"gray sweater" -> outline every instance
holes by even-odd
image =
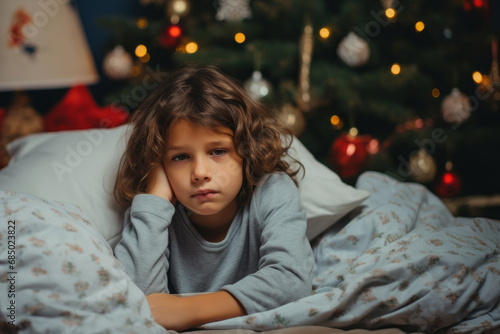
[[[155,195],[141,194],[134,197],[131,207],[127,213],[122,239],[115,248],[115,254],[135,283],[147,294],[158,292],[183,293],[211,292],[225,290],[232,294],[244,307],[248,314],[268,310],[311,294],[314,263],[311,247],[305,235],[306,225],[305,212],[300,210],[299,192],[291,179],[285,173],[269,174],[256,189],[249,205],[240,207],[224,240],[220,242],[208,242],[201,236],[190,222],[185,208],[178,202],[175,207],[169,202]]]

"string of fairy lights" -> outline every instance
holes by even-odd
[[[283,119],[297,136],[305,129],[303,114],[312,111],[309,76],[315,37],[324,42],[330,42],[334,36],[335,26],[322,26],[315,32],[311,23],[306,22],[299,44],[300,71],[297,86],[297,100],[293,103],[285,103],[281,108]],[[341,151],[334,151],[332,144],[331,163],[340,170],[358,170],[349,164],[339,165],[339,160],[349,157],[353,157],[361,151],[366,155],[375,154],[389,146],[391,138],[380,144],[376,138],[362,137],[352,120],[344,120],[340,114],[333,114],[330,118],[331,126],[337,130],[347,129],[345,135],[338,138],[345,143],[339,146]],[[198,42],[184,35],[179,23],[182,17],[189,13],[190,5],[189,0],[171,0],[166,3],[166,12],[170,22],[161,33],[160,40],[162,45],[173,49],[178,53],[193,54],[201,50]],[[104,59],[103,69],[111,78],[122,79],[132,76],[139,76],[143,67],[141,64],[147,64],[151,59],[147,45],[140,43],[134,49],[135,62],[119,45]],[[429,93],[434,98],[442,98],[441,111],[444,120],[451,124],[461,123],[468,119],[471,113],[471,103],[467,96],[455,87],[443,98],[441,89],[435,86]],[[359,31],[351,31],[338,42],[337,55],[348,67],[362,67],[370,60],[370,47]],[[249,5],[249,0],[219,0],[215,20],[239,21],[251,18],[252,14]],[[413,177],[418,182],[427,183],[435,179],[437,168],[433,159],[428,153],[420,151],[411,157],[409,163]],[[500,82],[496,50],[496,40],[492,40],[493,65],[490,73],[482,73],[477,70],[471,73],[471,79],[484,91],[490,91],[494,85],[498,86]],[[254,73],[244,84],[250,95],[256,99],[264,99],[272,90],[272,86],[262,75],[257,65]],[[395,132],[400,134],[409,131],[416,131],[433,126],[432,120],[417,117],[397,126]],[[384,14],[387,22],[395,22],[400,14],[395,6],[396,1],[380,0],[384,8]],[[386,69],[394,76],[401,75],[406,69],[404,64],[394,62]],[[244,31],[237,31],[232,37],[236,44],[251,43]],[[444,174],[442,181],[457,189],[458,177],[454,174]],[[413,27],[416,33],[425,32],[426,26],[424,21],[417,19]],[[142,17],[136,20],[137,29],[146,29],[149,23],[147,18]],[[451,39],[453,35],[452,29],[444,28],[443,32],[444,38]],[[446,171],[451,173],[453,165],[449,160],[446,164]],[[483,6],[485,2],[471,1],[470,6]],[[491,95],[496,101],[500,101],[500,90]],[[454,195],[456,191],[447,190],[442,195]]]

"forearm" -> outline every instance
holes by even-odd
[[[223,291],[218,292],[182,297],[161,293],[157,293],[147,296],[148,302],[154,317],[155,321],[167,329],[180,331],[207,323],[218,321],[240,316],[245,315],[246,311],[239,301],[228,292]]]
[[[218,291],[218,292],[185,297],[187,304],[193,306],[196,326],[203,324],[241,316],[247,314],[241,303],[227,291]]]
[[[168,261],[167,257],[168,237],[168,229],[174,209],[172,205],[155,196],[145,195],[138,195],[143,197],[134,200],[122,234],[122,239],[116,246],[114,251],[117,258],[122,264],[127,272],[142,291],[146,294],[157,292],[168,292],[167,283],[167,279]]]

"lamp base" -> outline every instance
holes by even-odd
[[[20,91],[16,91],[11,104],[7,109],[5,116],[1,125],[0,134],[0,167],[5,166],[10,159],[6,148],[8,144],[16,139],[27,135],[44,131],[44,123],[42,118],[31,105],[29,96],[25,93]]]

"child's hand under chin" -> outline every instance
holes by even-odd
[[[175,205],[176,199],[175,194],[174,194],[164,169],[163,164],[160,163],[155,166],[148,178],[148,186],[146,192],[149,194],[155,195],[161,197],[165,199]]]

